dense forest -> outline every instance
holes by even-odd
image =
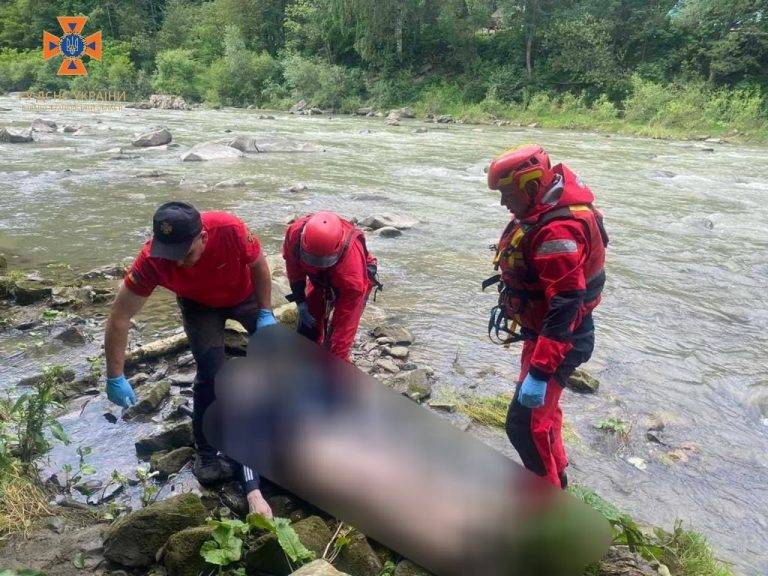
[[[0,90],[58,89],[120,90],[136,100],[155,92],[181,95],[189,101],[223,105],[283,108],[301,99],[321,108],[350,113],[365,104],[380,109],[411,104],[418,113],[447,113],[463,119],[521,119],[556,126],[599,127],[631,126],[647,134],[736,133],[765,140],[768,129],[768,7],[765,0],[75,0],[6,0],[0,8]],[[56,15],[88,15],[87,33],[101,29],[106,43],[103,62],[89,62],[89,77],[73,79],[55,76],[59,62],[43,62],[40,50],[42,30],[60,33]]]

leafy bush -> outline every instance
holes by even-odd
[[[200,87],[203,68],[194,58],[191,50],[181,49],[173,49],[158,53],[156,61],[157,70],[152,83],[154,90],[161,93],[181,96],[188,100],[200,100]]]
[[[295,54],[283,59],[283,72],[287,86],[296,100],[306,100],[310,105],[345,112],[351,112],[359,106],[364,89],[363,73],[358,69],[328,64]]]
[[[14,400],[8,398],[0,402],[0,469],[10,466],[16,456],[24,464],[31,464],[35,459],[50,448],[50,443],[46,436],[49,431],[55,439],[65,443],[70,442],[61,425],[51,414],[52,410],[59,405],[58,397],[59,387],[63,381],[63,368],[59,366],[46,368],[40,381],[34,384],[32,392],[25,393]]]
[[[241,106],[253,103],[260,103],[264,100],[263,92],[266,87],[280,81],[281,74],[281,65],[266,52],[258,54],[248,50],[241,32],[236,26],[228,26],[225,33],[225,55],[210,66],[207,80],[209,89],[206,93],[206,100],[226,105]]]
[[[7,91],[21,91],[28,90],[36,80],[38,72],[43,62],[40,56],[39,52],[27,51],[20,51],[8,48],[0,50],[0,90]]]
[[[103,56],[101,61],[91,59],[88,63],[88,75],[74,78],[72,82],[72,89],[79,91],[106,91],[125,92],[128,100],[138,100],[148,95],[150,91],[149,81],[144,71],[137,71],[130,57],[130,46],[126,43],[108,43],[104,48]]]

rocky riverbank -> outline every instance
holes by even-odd
[[[103,414],[106,423],[145,421],[148,432],[135,443],[136,458],[145,464],[135,470],[115,470],[109,480],[88,480],[87,450],[80,452],[80,473],[68,471],[41,479],[48,510],[34,521],[27,535],[13,534],[2,548],[3,568],[31,568],[52,575],[94,574],[120,576],[131,574],[186,576],[215,573],[219,568],[202,558],[201,547],[223,546],[223,534],[240,551],[228,566],[231,574],[394,576],[426,575],[426,571],[279,487],[265,481],[264,493],[276,516],[283,519],[280,530],[256,523],[245,528],[248,505],[234,476],[216,486],[201,487],[189,470],[194,455],[190,417],[194,363],[182,332],[132,347],[127,359],[127,373],[140,401],[122,414],[112,409]],[[33,331],[74,350],[101,335],[105,309],[125,271],[121,266],[104,267],[79,275],[63,269],[55,279],[9,271],[3,259],[0,282],[4,330]],[[417,338],[403,324],[381,323],[360,334],[352,355],[356,366],[427,409],[454,411],[456,404],[431,399],[435,382],[434,370],[409,359]],[[591,574],[645,576],[670,574],[664,563],[650,563],[626,547],[618,544]],[[101,376],[98,367],[84,374],[65,368],[58,373],[57,392],[66,410],[101,391]],[[289,325],[297,320],[293,304],[280,305],[288,288],[280,258],[272,258],[274,302],[279,321]],[[241,326],[230,323],[227,333],[227,351],[232,355],[244,355],[248,339]],[[380,216],[360,223],[370,230],[407,229],[414,224]],[[283,544],[288,525],[307,552],[298,558]],[[583,373],[572,382],[574,388],[594,392],[598,384]],[[20,391],[33,386],[46,376],[32,373],[17,384]]]

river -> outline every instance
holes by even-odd
[[[44,272],[46,264],[64,262],[79,272],[132,258],[149,232],[154,207],[169,199],[185,199],[204,210],[219,209],[237,212],[260,237],[268,253],[277,253],[288,215],[322,209],[332,209],[348,217],[394,212],[418,219],[420,224],[397,239],[371,238],[368,246],[378,257],[385,290],[376,303],[380,310],[409,326],[419,339],[413,354],[435,368],[443,388],[485,396],[511,389],[520,352],[491,345],[484,332],[494,295],[481,293],[480,282],[491,274],[489,245],[496,241],[508,218],[496,195],[485,188],[484,166],[495,153],[519,143],[543,143],[555,161],[565,161],[595,191],[611,237],[604,302],[596,313],[598,349],[586,369],[601,381],[601,393],[590,397],[567,392],[563,400],[574,477],[642,521],[670,528],[677,518],[708,536],[718,553],[747,575],[768,573],[768,274],[768,150],[760,147],[664,141],[587,133],[489,126],[437,125],[405,120],[400,127],[385,127],[383,119],[275,114],[276,120],[259,119],[260,112],[243,110],[143,111],[40,113],[22,111],[20,100],[0,97],[0,124],[21,129],[39,116],[83,128],[75,133],[38,134],[34,144],[0,144],[0,251],[12,255],[9,266]],[[180,162],[179,156],[195,143],[242,133],[269,140],[311,143],[317,152],[256,154],[232,162]],[[0,389],[55,359],[37,351],[15,352],[20,335],[0,332]],[[146,337],[178,326],[172,298],[162,293],[143,311],[140,321]],[[177,149],[131,149],[132,136],[155,126],[168,126]],[[630,424],[629,443],[619,445],[593,426],[607,416],[619,416]],[[666,421],[662,445],[646,441],[644,419],[653,413]],[[512,455],[504,435],[482,431],[483,439]],[[213,189],[216,182],[244,178],[246,187]],[[78,417],[65,419],[78,438]],[[132,159],[114,160],[116,146]],[[99,348],[94,342],[75,363]],[[642,457],[640,469],[627,460]],[[160,177],[136,177],[155,170]],[[307,190],[287,190],[300,182]]]

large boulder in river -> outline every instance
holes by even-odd
[[[33,138],[31,130],[17,131],[19,130],[11,130],[3,127],[0,131],[0,143],[28,143],[33,142]]]
[[[129,514],[115,522],[108,531],[104,541],[104,557],[121,565],[132,567],[148,566],[154,563],[158,552],[172,534],[190,527],[199,526],[204,523],[207,513],[199,497],[189,492],[166,500],[154,503],[143,509]]]
[[[152,94],[149,99],[149,104],[151,108],[177,110],[188,110],[190,107],[182,97],[172,95]]]
[[[245,153],[258,153],[261,151],[255,138],[243,135],[239,135],[223,142],[225,145]]]
[[[235,160],[244,156],[243,152],[233,147],[218,143],[210,142],[206,142],[197,145],[181,156],[182,162],[197,161]]]
[[[209,573],[213,567],[203,559],[200,553],[200,549],[204,543],[211,538],[213,528],[209,526],[199,526],[185,529],[172,535],[168,540],[164,548],[162,561],[168,572],[169,576],[196,576]]]
[[[289,111],[291,114],[295,114],[300,113],[304,111],[309,108],[308,104],[305,100],[301,100],[295,104],[291,107]]]
[[[168,144],[172,141],[172,133],[166,128],[156,129],[139,135],[131,144],[135,147],[151,147],[160,146]]]
[[[31,131],[35,132],[50,133],[56,132],[58,128],[56,122],[50,120],[38,118],[33,121],[31,125]]]
[[[418,224],[418,220],[406,216],[402,216],[391,214],[380,214],[380,215],[368,217],[359,222],[360,226],[366,227],[375,230],[386,227],[392,227],[401,230],[411,229]]]
[[[191,446],[193,443],[192,422],[185,422],[168,427],[156,434],[141,439],[135,443],[135,447],[137,454],[141,457],[147,457],[155,452],[171,450],[185,446]]]

